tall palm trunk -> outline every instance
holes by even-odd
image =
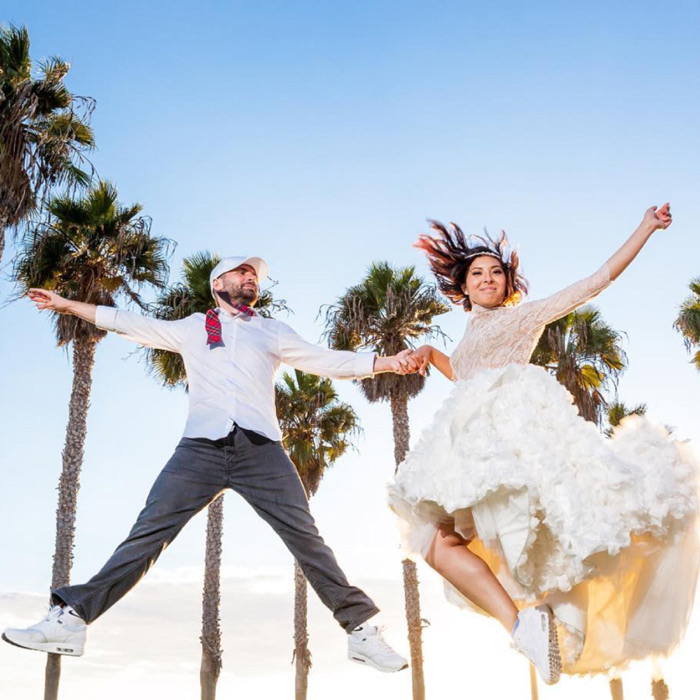
[[[6,214],[0,213],[0,272],[3,268],[4,251],[6,247],[8,233],[10,233],[12,228],[9,224],[9,220]]]
[[[668,687],[663,678],[656,680],[652,680],[651,686],[652,696],[654,700],[668,700],[669,696],[669,691]]]
[[[295,664],[295,700],[306,700],[308,689],[308,679],[309,671],[312,665],[312,656],[308,646],[309,637],[308,632],[308,591],[307,580],[296,559],[294,565],[295,596],[294,603],[294,650],[293,657]],[[300,475],[303,486],[308,498],[312,495],[310,487],[305,477]]]
[[[295,592],[294,611],[294,636],[295,684],[295,700],[306,700],[308,688],[308,679],[309,671],[312,665],[311,654],[308,648],[307,605],[307,581],[301,568],[295,559],[294,566]]]
[[[529,667],[530,676],[530,680],[531,700],[538,700],[539,697],[538,690],[537,674],[534,666],[531,663]]]
[[[202,656],[200,670],[201,700],[215,700],[218,680],[222,665],[221,631],[220,620],[220,576],[222,552],[223,512],[223,495],[217,498],[208,509],[203,597],[202,632],[200,639],[202,647]]]
[[[612,678],[609,684],[611,696],[612,700],[624,700],[623,686],[621,678]]]
[[[59,483],[59,498],[56,516],[56,537],[52,576],[52,590],[70,584],[70,574],[73,562],[73,555],[77,502],[84,451],[87,417],[89,406],[96,343],[95,339],[78,338],[73,343],[73,381],[64,449],[62,455],[62,470]],[[45,700],[57,700],[61,670],[60,655],[48,654],[45,675]]]
[[[413,700],[425,700],[425,695],[422,649],[422,624],[416,563],[406,558],[402,563],[407,624],[411,660]],[[391,409],[393,426],[394,448],[395,459],[397,467],[404,459],[409,450],[410,432],[408,414],[408,398],[391,394]]]
[[[5,241],[6,231],[7,227],[5,221],[6,221],[4,217],[0,215],[0,268],[1,270],[5,246]]]

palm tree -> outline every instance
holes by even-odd
[[[694,346],[699,348],[693,357],[692,361],[696,368],[700,370],[700,339],[700,277],[692,280],[689,285],[691,293],[684,301],[680,308],[678,316],[674,324],[674,328],[682,334],[689,352]]]
[[[113,306],[120,295],[141,304],[138,292],[143,285],[163,288],[168,274],[167,260],[169,241],[150,234],[150,219],[140,215],[142,208],[138,203],[125,208],[117,202],[117,190],[107,182],[102,182],[80,199],[63,196],[50,199],[47,209],[52,219],[27,234],[23,249],[16,259],[14,275],[23,292],[34,286],[53,290],[67,298],[94,304]],[[74,374],[59,490],[52,590],[69,584],[73,558],[76,509],[86,432],[86,426],[96,345],[107,333],[75,316],[53,314],[58,346],[72,345]],[[60,677],[60,655],[48,655],[45,698],[56,699]]]
[[[621,334],[605,323],[599,311],[592,305],[587,305],[547,325],[532,355],[531,363],[544,367],[562,383],[573,396],[574,402],[583,418],[601,425],[607,405],[605,391],[611,384],[615,387],[620,374],[626,366],[627,358],[621,346]]]
[[[645,415],[647,411],[647,406],[643,403],[630,408],[617,399],[608,405],[607,410],[607,421],[609,426],[604,432],[607,437],[611,437],[615,428],[619,426],[622,420],[627,417],[633,415]]]
[[[283,443],[299,473],[303,485],[309,498],[316,493],[327,468],[331,467],[352,445],[352,440],[360,431],[358,416],[350,405],[339,401],[331,380],[295,370],[294,376],[284,372],[281,382],[276,385],[276,407],[283,435]],[[307,612],[307,583],[299,564],[295,561],[294,573],[295,589],[294,639],[295,643],[294,658],[296,663],[295,686],[295,700],[305,700],[307,696],[309,670],[312,664],[308,643]]]
[[[222,658],[220,614],[220,579],[223,525],[223,494],[208,507],[203,596],[202,619],[200,680],[202,700],[215,700],[217,684],[222,666]],[[209,283],[210,273],[220,260],[220,256],[204,251],[183,260],[182,281],[166,289],[151,307],[156,317],[167,320],[176,320],[197,312],[204,313],[214,305]],[[181,355],[160,349],[147,349],[147,362],[152,372],[164,386],[187,388],[185,368]],[[264,290],[256,306],[261,315],[269,317],[275,312],[287,309],[285,300],[275,300],[270,290]]]
[[[326,336],[331,346],[337,349],[368,349],[383,355],[392,355],[411,347],[422,337],[442,334],[439,328],[433,324],[433,318],[449,310],[432,285],[427,284],[416,275],[414,267],[392,268],[388,262],[378,262],[371,265],[365,279],[359,284],[349,288],[336,303],[327,307],[325,312]],[[408,400],[421,392],[426,378],[418,374],[400,376],[393,374],[381,374],[375,377],[357,381],[363,393],[370,402],[386,401],[390,402],[393,424],[394,452],[397,468],[408,452],[410,438],[408,414]],[[406,559],[403,564],[405,598],[411,659],[414,700],[423,700],[425,694],[422,655],[422,625],[416,567],[414,562]]]
[[[76,97],[67,90],[63,82],[70,65],[58,58],[52,58],[40,65],[41,76],[33,79],[29,36],[26,27],[10,27],[0,27],[0,262],[4,251],[6,229],[16,226],[27,218],[54,185],[76,183],[82,185],[88,185],[90,178],[79,166],[84,161],[84,153],[94,147],[93,133],[88,123],[93,104],[92,100]]]
[[[655,700],[668,700],[669,696],[669,690],[667,685],[662,677],[661,679],[653,680],[651,682],[651,688],[652,698]]]
[[[613,677],[609,682],[609,687],[611,695],[612,700],[624,700],[624,696],[622,680],[618,677]]]
[[[535,668],[531,663],[529,666],[530,682],[531,700],[539,700],[538,684],[537,677],[537,673]]]

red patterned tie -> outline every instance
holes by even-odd
[[[217,309],[209,309],[206,314],[205,326],[207,334],[207,345],[214,347],[223,346],[221,321],[218,316],[219,310]]]
[[[205,326],[207,334],[207,343],[211,348],[224,346],[222,335],[222,328],[219,316],[220,309],[209,309],[206,314]],[[246,305],[230,304],[241,313],[251,317],[257,314],[251,307]]]

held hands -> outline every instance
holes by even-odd
[[[379,371],[390,371],[401,375],[410,374],[418,372],[425,376],[425,371],[429,363],[431,347],[426,345],[416,350],[407,349],[393,356],[382,358],[378,358],[377,363],[381,363],[377,369]]]
[[[425,376],[427,367],[430,363],[432,349],[430,345],[424,345],[412,352],[409,359],[417,364],[417,370],[421,375]]]
[[[27,296],[29,296],[30,300],[36,304],[37,309],[42,310],[50,310],[59,313],[68,313],[70,302],[54,292],[33,288],[28,291]]]
[[[665,229],[669,227],[672,222],[672,216],[670,210],[670,203],[667,202],[659,208],[655,206],[649,208],[645,213],[643,223],[650,227],[652,232],[661,229]]]
[[[417,364],[410,359],[412,350],[405,350],[395,355],[386,357],[377,357],[375,361],[375,365],[374,369],[375,373],[384,372],[392,372],[401,375],[409,374],[417,371]]]

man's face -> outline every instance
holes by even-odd
[[[245,264],[225,273],[214,280],[213,285],[214,290],[224,301],[229,300],[234,303],[252,306],[257,302],[259,293],[258,286],[258,278],[255,269],[249,265]]]

